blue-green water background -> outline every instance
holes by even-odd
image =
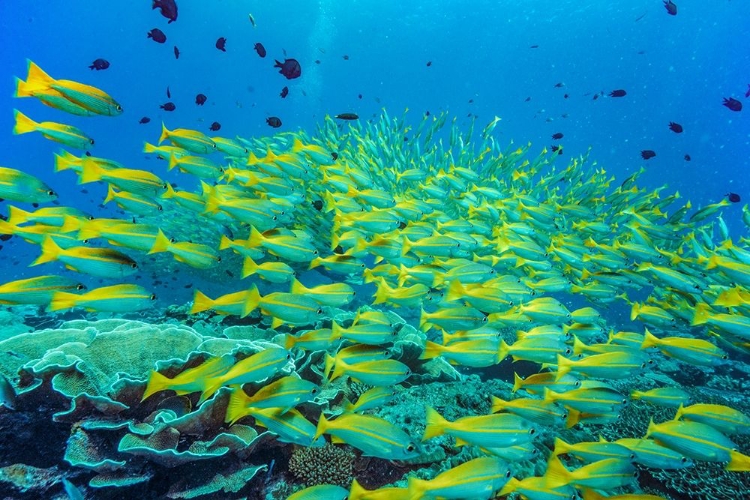
[[[744,202],[727,208],[724,217],[734,236],[746,234],[740,217],[742,204],[750,197],[750,121],[750,100],[743,97],[750,79],[750,3],[738,0],[681,0],[677,17],[668,15],[661,1],[399,1],[180,1],[178,21],[170,24],[146,1],[2,1],[0,11],[0,165],[25,170],[42,178],[60,194],[61,204],[77,206],[98,217],[116,216],[113,206],[99,207],[105,191],[102,185],[89,185],[83,195],[70,172],[53,173],[53,154],[61,147],[34,134],[12,136],[13,107],[40,121],[57,121],[78,126],[96,140],[93,155],[118,160],[131,168],[148,169],[173,182],[186,183],[186,175],[167,174],[164,163],[143,156],[143,141],[157,142],[162,120],[170,127],[195,128],[206,132],[214,120],[223,126],[218,135],[252,137],[274,133],[264,120],[271,115],[283,119],[282,131],[313,130],[325,115],[354,111],[366,120],[386,108],[392,116],[410,108],[415,123],[424,112],[450,111],[465,128],[476,115],[478,130],[496,115],[503,119],[495,131],[500,144],[532,142],[536,151],[555,142],[549,136],[562,131],[565,156],[584,154],[591,147],[591,158],[620,180],[645,165],[641,184],[651,189],[666,183],[696,207],[719,201],[729,191],[741,194]],[[82,118],[48,108],[33,99],[12,99],[14,76],[25,78],[27,57],[54,77],[79,81],[102,88],[116,98],[125,110],[122,116]],[[37,248],[16,239],[5,244],[0,256],[8,280],[39,274],[25,267],[37,256]],[[274,58],[284,60],[284,52],[302,63],[302,78],[289,81],[272,68]],[[724,97],[740,98],[746,108],[738,114],[721,105]],[[161,46],[145,36],[155,26],[165,31],[168,41]],[[172,114],[161,110],[168,85],[177,108]],[[111,68],[92,72],[87,66],[96,58],[108,59]],[[643,148],[657,151],[657,157],[645,162],[638,155]],[[252,48],[261,41],[269,54],[262,60]],[[680,136],[668,130],[670,120],[685,126]],[[626,98],[605,97],[614,88],[627,90]],[[218,37],[227,37],[225,54],[214,47]],[[198,92],[209,96],[203,108],[193,103]],[[291,89],[287,99],[278,97],[283,86]],[[147,126],[137,123],[143,115],[152,118]],[[175,44],[182,52],[178,60],[172,55]],[[249,12],[258,21],[255,29],[249,21]],[[603,90],[606,95],[594,101],[593,94]]]

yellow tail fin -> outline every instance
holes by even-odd
[[[64,292],[57,292],[53,294],[49,307],[47,309],[49,312],[76,307],[77,303],[78,295]]]
[[[56,81],[31,60],[27,60],[28,64],[28,71],[26,83],[29,87],[36,88],[43,88],[45,89],[56,82]]]
[[[55,242],[52,238],[48,236],[43,241],[41,245],[41,249],[42,253],[35,261],[30,264],[30,266],[35,266],[41,264],[58,260],[62,250]]]
[[[241,418],[247,415],[246,409],[250,400],[246,393],[242,390],[241,386],[237,386],[232,390],[226,412],[225,421],[231,425]]]
[[[190,311],[190,314],[194,314],[211,309],[214,305],[214,301],[200,291],[196,290],[194,298],[193,305]]]
[[[440,415],[437,411],[427,405],[425,408],[426,412],[426,426],[422,440],[422,441],[445,434],[445,426],[450,423]]]
[[[38,123],[29,118],[18,110],[14,110],[15,124],[13,130],[13,134],[18,135],[36,131],[37,129]]]
[[[169,138],[169,132],[163,122],[162,123],[162,131],[158,144],[160,144]]]

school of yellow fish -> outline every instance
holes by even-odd
[[[621,394],[607,382],[657,370],[654,352],[699,367],[732,363],[732,355],[750,353],[750,251],[746,241],[733,241],[719,214],[726,201],[695,210],[676,193],[666,197],[636,186],[642,169],[615,187],[613,178],[582,156],[561,167],[558,155],[543,150],[532,159],[529,144],[501,149],[493,136],[498,117],[477,133],[446,126],[447,115],[425,116],[415,128],[406,124],[406,115],[393,119],[384,111],[380,120],[341,127],[328,117],[313,138],[302,131],[252,139],[209,137],[195,130],[163,128],[157,144],[145,144],[145,152],[168,160],[167,166],[200,180],[200,190],[178,190],[151,171],[128,168],[113,160],[61,152],[55,159],[55,170],[75,174],[79,183],[106,182],[108,199],[135,216],[178,211],[232,230],[235,240],[217,232],[214,242],[175,241],[158,226],[124,219],[90,219],[75,208],[56,206],[29,211],[13,206],[0,229],[40,247],[34,266],[57,261],[72,271],[112,280],[113,284],[85,292],[76,280],[51,274],[0,285],[0,304],[43,304],[51,311],[80,307],[90,311],[127,312],[153,307],[154,294],[139,285],[115,283],[137,271],[143,255],[166,252],[179,262],[202,270],[221,265],[221,252],[237,252],[244,260],[240,275],[273,284],[270,294],[237,280],[231,292],[213,299],[196,290],[191,313],[213,312],[244,317],[258,310],[274,327],[288,332],[286,343],[238,361],[229,356],[211,359],[172,378],[153,371],[142,398],[167,390],[182,394],[200,393],[200,404],[226,385],[233,388],[226,419],[228,426],[245,417],[277,434],[280,441],[301,446],[320,446],[327,435],[370,456],[396,461],[418,456],[421,442],[445,434],[455,439],[455,446],[477,446],[485,455],[426,480],[409,477],[407,487],[367,491],[355,481],[349,489],[323,484],[294,493],[293,499],[490,498],[515,492],[527,499],[602,498],[621,487],[637,487],[634,463],[659,469],[690,467],[694,461],[723,462],[729,471],[750,472],[750,458],[738,451],[730,436],[750,433],[750,418],[731,407],[693,403],[678,386]],[[508,357],[540,363],[540,373],[514,382],[515,400],[492,399],[492,414],[469,416],[451,422],[427,406],[425,435],[416,437],[368,411],[386,404],[394,395],[393,387],[411,377],[409,366],[388,357],[395,330],[385,312],[391,308],[417,312],[420,330],[427,333],[422,359],[442,357],[457,366],[490,367]],[[646,435],[614,441],[567,443],[557,438],[544,476],[513,477],[512,462],[534,457],[538,429],[613,422],[631,397],[676,410],[675,420],[652,422]],[[325,373],[329,381],[344,376],[372,387],[338,417],[304,415],[294,407],[315,397],[321,387],[284,370],[298,349],[327,351]],[[17,97],[34,97],[52,108],[80,115],[119,115],[123,109],[104,91],[76,82],[54,79],[30,61],[28,78],[17,82]],[[21,170],[0,167],[0,197],[11,202],[45,203],[57,197],[47,185]],[[54,122],[35,122],[17,110],[15,133],[36,132],[73,149],[89,149],[95,142],[79,129]],[[617,331],[599,313],[614,302],[628,303],[641,331]],[[377,287],[367,308],[357,308],[354,323],[346,326],[331,320],[332,309],[352,309],[364,282]],[[317,268],[339,278],[328,284],[307,287],[297,279],[298,271]],[[561,301],[573,296],[588,298],[589,306],[570,311]],[[241,385],[261,382],[266,386],[249,396]],[[660,498],[643,494],[622,494],[608,498],[633,499]],[[573,471],[559,460],[561,454],[576,458]],[[506,342],[500,333],[517,330],[515,342]],[[750,210],[743,208],[743,222],[750,228]],[[633,291],[646,299],[632,302]]]

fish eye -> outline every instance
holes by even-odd
[[[121,111],[124,109],[119,105],[117,105],[116,108],[117,111]]]
[[[314,255],[318,255],[320,253],[316,250],[314,250],[313,253]]]
[[[688,459],[686,457],[682,457],[680,461],[684,464],[685,463],[687,463]]]
[[[529,435],[534,435],[536,431],[534,430],[536,429],[532,428],[529,431]]]
[[[89,142],[92,146],[94,143],[94,139],[89,139]]]
[[[320,308],[317,310],[317,314],[321,314],[323,313],[322,308]]]
[[[509,470],[507,470],[505,476],[506,478],[510,478],[511,476],[511,471]]]
[[[581,383],[580,381],[577,381],[573,384],[575,388],[576,386],[577,388],[580,387]]]
[[[134,269],[137,269],[138,267],[137,263],[132,263],[130,267]]]
[[[415,447],[413,443],[409,443],[406,448],[406,449],[407,452],[411,452],[415,450]]]
[[[57,194],[52,190],[48,190],[47,193],[50,196],[54,196]]]
[[[150,299],[150,300],[154,301],[152,300],[156,300],[156,298],[157,298],[155,294],[151,294]]]
[[[568,355],[572,353],[570,352],[572,352],[570,348],[566,348],[565,350],[565,354],[569,354]]]
[[[726,355],[722,355],[721,358],[723,360],[727,360],[728,358],[729,357],[725,354]]]
[[[217,258],[217,262],[221,262],[222,260],[222,259],[219,255]]]
[[[272,220],[276,221],[277,220],[277,216],[274,215],[272,218]]]
[[[318,388],[313,388],[311,392],[313,394],[317,394],[318,392]]]
[[[623,399],[622,402],[623,405],[626,405],[628,401],[627,399]]]
[[[159,211],[163,211],[163,207],[161,205],[157,205],[157,210]]]
[[[292,359],[291,358],[291,356],[288,352],[285,359],[288,360]]]
[[[76,286],[76,290],[84,290],[86,289],[85,285],[81,284],[77,284]]]

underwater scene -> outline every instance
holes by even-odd
[[[750,74],[750,3],[740,0],[526,1],[202,0],[4,1],[0,2],[0,456],[0,499],[418,500],[423,499],[632,500],[750,499]]]

